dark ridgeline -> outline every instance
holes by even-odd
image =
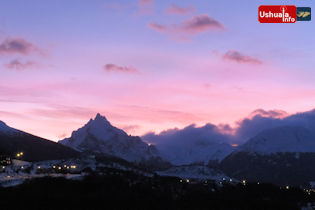
[[[254,181],[267,182],[276,184],[281,185],[308,186],[311,181],[315,181],[315,169],[314,165],[315,161],[315,153],[281,153],[265,155],[255,153],[241,152],[235,152],[230,155],[222,161],[220,165],[220,169],[230,176],[241,180],[245,179],[249,181]]]
[[[26,161],[39,161],[48,160],[65,159],[79,156],[79,153],[70,148],[64,146],[48,140],[23,132],[20,132],[15,134],[6,134],[0,133],[0,154],[15,157],[18,152],[23,152],[23,156],[22,159]]]

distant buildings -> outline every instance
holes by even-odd
[[[12,161],[10,157],[6,156],[0,156],[0,166],[7,166],[12,164]]]

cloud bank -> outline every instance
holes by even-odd
[[[183,129],[172,129],[164,131],[159,134],[149,133],[142,137],[145,141],[155,144],[161,153],[164,158],[174,164],[178,165],[191,163],[202,162],[207,164],[209,160],[216,159],[221,160],[233,150],[231,146],[228,144],[229,140],[229,136],[221,133],[216,126],[211,124],[208,124],[202,127],[196,127],[196,125],[192,125],[188,126]]]
[[[242,144],[244,143],[264,130],[284,126],[288,126],[301,127],[312,130],[315,130],[315,109],[311,111],[299,113],[293,115],[289,115],[285,112],[280,110],[273,110],[267,111],[262,109],[258,109],[251,113],[249,117],[243,119],[238,122],[236,128],[232,129],[229,125],[217,125],[210,124],[200,127],[196,127],[195,125],[191,125],[182,129],[172,129],[164,131],[159,134],[149,133],[143,136],[143,139],[151,143],[162,146],[184,145],[188,145],[193,142],[206,145],[216,143]]]

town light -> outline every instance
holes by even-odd
[[[18,157],[20,157],[24,155],[24,153],[22,152],[20,152],[15,155]]]

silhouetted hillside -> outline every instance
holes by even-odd
[[[23,152],[23,156],[22,159],[28,161],[40,161],[45,160],[64,159],[78,156],[79,153],[70,148],[64,146],[51,141],[22,132],[12,135],[0,134],[0,154],[8,155],[13,157],[19,152]]]

